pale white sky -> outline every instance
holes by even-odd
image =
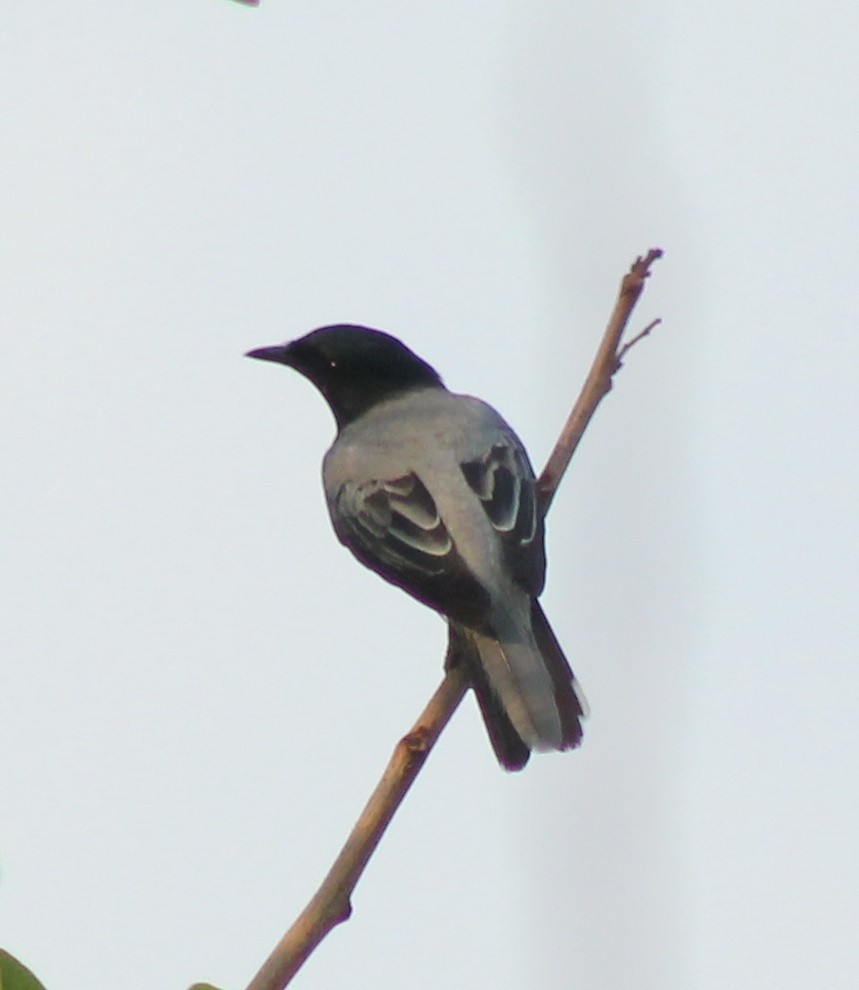
[[[857,418],[855,284],[859,13],[854,3],[601,4],[297,4],[266,0],[255,10],[221,0],[90,6],[49,0],[8,8],[0,34],[2,264],[0,670],[0,944],[25,960],[52,990],[183,987],[199,979],[242,988],[320,881],[387,759],[439,680],[445,633],[439,619],[357,566],[329,532],[318,472],[333,426],[324,402],[297,375],[243,360],[242,352],[341,319],[394,331],[440,369],[451,387],[483,396],[505,413],[541,465],[587,368],[623,268],[652,243],[667,249],[636,319],[664,318],[659,333],[636,349],[590,431],[549,517],[550,578],[544,602],[593,706],[581,752],[538,758],[518,777],[497,769],[470,698],[451,724],[357,890],[353,919],[329,938],[294,983],[306,987],[672,990],[854,988],[859,884]]]

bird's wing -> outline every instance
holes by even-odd
[[[342,534],[375,554],[391,566],[431,576],[444,571],[454,549],[452,540],[427,489],[415,474],[411,472],[399,478],[386,481],[373,480],[362,483],[347,482],[339,490],[336,503],[335,525]]]
[[[511,439],[505,438],[494,444],[485,455],[460,465],[467,482],[478,498],[502,545],[506,563],[513,578],[535,598],[542,590],[545,579],[545,561],[542,519],[537,506],[536,482],[532,468],[523,449]]]
[[[487,614],[489,595],[460,554],[428,488],[414,471],[389,480],[347,481],[336,490],[329,504],[337,537],[367,566],[435,609],[474,626]],[[543,588],[545,570],[542,522],[537,507],[535,478],[527,457],[515,439],[500,438],[481,456],[459,464],[464,478],[481,505],[501,545],[504,561],[513,580],[535,598]]]
[[[463,561],[430,493],[414,471],[394,479],[344,483],[337,491],[330,505],[333,524],[339,539],[368,567],[437,610],[469,622],[476,622],[485,615],[489,604],[488,595]]]

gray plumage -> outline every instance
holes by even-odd
[[[327,399],[338,423],[338,434],[323,463],[324,492],[336,534],[361,562],[449,618],[470,664],[471,679],[498,758],[509,770],[523,767],[530,750],[565,749],[579,745],[583,709],[572,673],[537,601],[545,580],[544,531],[537,505],[535,476],[525,449],[510,426],[485,402],[448,391],[435,371],[393,337],[365,328],[340,325],[319,329],[291,344],[249,352],[252,356],[291,365],[311,379]]]

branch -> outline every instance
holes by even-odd
[[[462,664],[455,662],[453,639],[449,644],[445,678],[409,733],[400,740],[381,779],[320,888],[249,984],[246,990],[283,990],[323,938],[338,924],[347,920],[351,913],[351,895],[373,852],[448,721],[462,700],[468,685]],[[651,249],[644,258],[639,257],[621,282],[618,299],[587,378],[537,485],[543,514],[547,512],[560,481],[599,402],[611,388],[613,375],[620,369],[621,359],[637,341],[648,335],[660,321],[654,321],[622,347],[621,338],[653,264],[663,253],[658,249]]]
[[[655,321],[622,348],[621,339],[632,312],[643,290],[652,265],[664,253],[658,248],[651,248],[644,257],[638,257],[622,280],[617,300],[588,375],[551,455],[538,481],[538,491],[543,514],[547,513],[558,486],[587,427],[599,403],[611,389],[613,376],[621,368],[621,359],[636,342],[648,334],[660,321]]]
[[[372,854],[442,731],[460,703],[468,686],[463,669],[452,667],[409,733],[400,740],[382,777],[360,816],[344,846],[317,892],[250,983],[247,990],[282,990],[329,931],[351,915],[350,896]]]

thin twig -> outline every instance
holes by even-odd
[[[283,990],[322,939],[338,924],[348,919],[351,913],[351,894],[377,845],[443,729],[462,700],[468,685],[462,665],[456,662],[451,639],[445,677],[411,731],[398,744],[381,779],[320,888],[249,984],[246,990]],[[587,379],[538,482],[542,512],[547,512],[558,485],[599,402],[609,390],[621,358],[635,342],[650,333],[659,321],[655,321],[621,348],[620,341],[632,311],[644,287],[652,263],[662,255],[661,249],[651,249],[644,258],[638,258],[621,282],[618,299]]]
[[[656,318],[631,339],[624,343],[617,353],[616,362],[616,370],[619,370],[622,365],[623,359],[628,352],[633,347],[651,333],[662,322],[660,318]]]
[[[621,339],[631,314],[642,292],[652,264],[663,255],[661,249],[655,248],[649,250],[646,256],[637,258],[626,275],[622,279],[617,301],[588,375],[551,455],[538,481],[538,490],[543,514],[547,512],[562,477],[600,401],[611,389],[613,376],[619,368],[618,359]]]

